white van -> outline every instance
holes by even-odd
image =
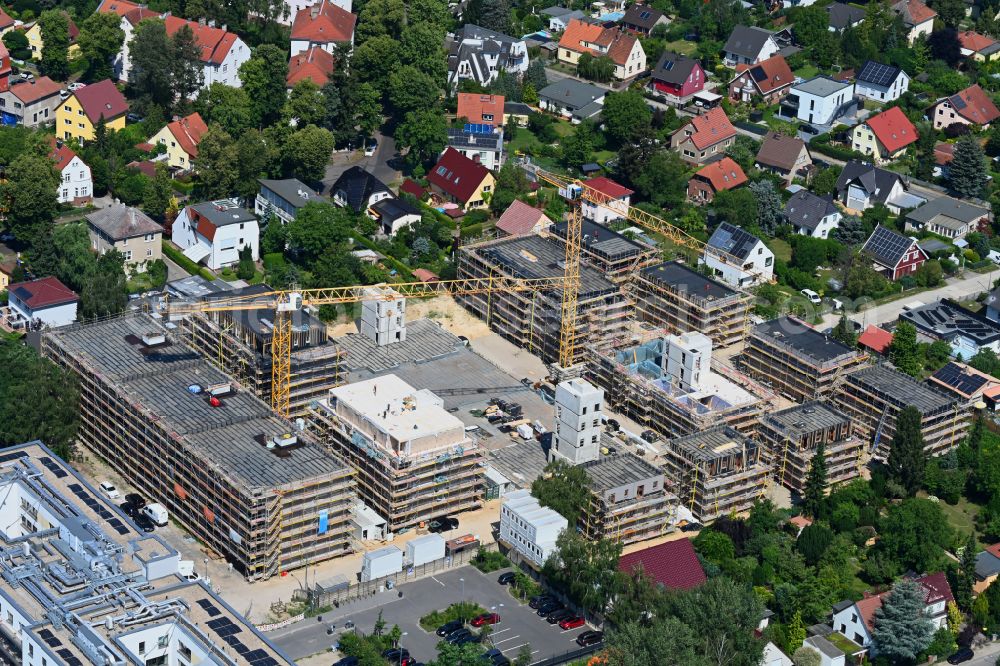
[[[169,518],[168,512],[162,504],[158,503],[151,503],[146,505],[141,509],[141,513],[151,520],[155,525],[162,527],[167,525]]]
[[[803,295],[813,304],[818,305],[822,303],[822,300],[818,293],[810,289],[803,289],[799,292]]]

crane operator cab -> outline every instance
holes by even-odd
[[[277,305],[277,312],[287,312],[298,311],[302,309],[303,299],[301,292],[287,292],[279,297]]]
[[[576,200],[581,197],[583,188],[579,183],[570,183],[564,187],[560,187],[558,191],[560,196],[569,200]]]

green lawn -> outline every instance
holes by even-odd
[[[942,501],[938,503],[951,526],[964,537],[969,534],[974,532],[974,520],[980,509],[980,506],[969,501],[963,496],[956,505],[952,505]],[[921,491],[918,495],[926,498],[926,493]]]
[[[689,56],[695,53],[697,49],[697,43],[683,39],[672,42],[665,43],[665,48],[666,50]]]
[[[795,75],[804,79],[808,79],[818,75],[820,72],[819,68],[812,64],[806,64],[793,72]]]
[[[791,246],[784,240],[776,238],[771,238],[767,243],[768,247],[774,252],[776,259],[779,259],[787,263],[791,261],[792,250]]]

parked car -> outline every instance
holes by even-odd
[[[464,628],[464,621],[456,619],[448,622],[441,626],[436,630],[436,634],[440,637],[444,637],[459,629]]]
[[[412,657],[402,657],[399,661],[399,666],[414,666],[418,663],[416,659]]]
[[[129,493],[125,495],[125,501],[133,506],[135,509],[137,511],[143,507],[146,503],[145,499],[138,494],[134,493]]]
[[[495,663],[497,659],[504,657],[501,650],[493,648],[483,653],[482,657],[488,662]]]
[[[137,510],[134,505],[128,502],[125,502],[119,505],[119,507],[125,514],[131,518],[135,519],[138,514]]]
[[[498,583],[502,585],[506,585],[510,584],[514,581],[516,576],[514,572],[505,572],[498,577]]]
[[[478,643],[482,640],[482,636],[477,633],[470,632],[469,634],[462,637],[453,643],[456,645],[463,645],[469,643]]]
[[[576,639],[577,644],[584,647],[598,644],[603,642],[603,631],[588,630],[578,635]]]
[[[702,529],[703,525],[699,523],[695,522],[690,522],[681,527],[681,532],[687,532],[698,531]]]
[[[369,141],[365,141],[364,155],[369,157],[374,155],[377,149],[378,145],[377,141],[374,138]]]
[[[155,524],[146,515],[137,512],[133,519],[136,525],[145,532],[150,533],[155,530]]]
[[[555,611],[551,613],[546,617],[546,621],[551,624],[555,624],[575,614],[571,611],[563,608]]]
[[[812,126],[807,124],[802,124],[804,125],[800,125],[799,129],[804,132],[811,135],[818,135],[820,132],[820,130]]]
[[[347,656],[334,663],[333,666],[358,666],[359,661],[358,657],[354,656]]]
[[[114,500],[120,498],[120,494],[116,487],[112,483],[108,481],[100,482],[100,489],[103,494],[109,499]]]
[[[585,625],[586,621],[582,616],[571,616],[559,622],[559,627],[563,630],[571,630]]]
[[[400,647],[386,649],[382,653],[382,657],[390,661],[397,662],[405,658],[409,658],[410,654],[407,648]]]
[[[539,606],[536,611],[538,616],[545,617],[554,612],[560,610],[564,607],[562,603],[554,600],[546,602],[545,604]]]
[[[474,627],[481,627],[485,625],[492,625],[500,622],[500,615],[496,613],[484,613],[474,618],[470,623]]]
[[[448,643],[454,644],[458,644],[458,641],[466,637],[471,635],[472,632],[468,629],[463,627],[447,635],[445,639]]]
[[[822,300],[818,293],[813,290],[809,289],[803,289],[799,292],[808,299],[811,304],[817,305],[821,304]]]
[[[544,603],[556,600],[555,597],[549,594],[542,594],[533,596],[529,600],[529,607],[533,609],[538,609],[540,605]]]
[[[947,658],[948,664],[959,664],[970,660],[975,656],[973,650],[968,647],[960,649]]]
[[[80,82],[75,82],[70,84],[66,87],[71,91],[76,91],[85,87],[87,84]]]

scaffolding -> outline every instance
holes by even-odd
[[[589,540],[608,539],[626,545],[663,536],[669,529],[677,504],[677,497],[666,491],[663,471],[631,454],[616,454],[582,465],[589,479],[589,500],[577,523],[581,533]]]

